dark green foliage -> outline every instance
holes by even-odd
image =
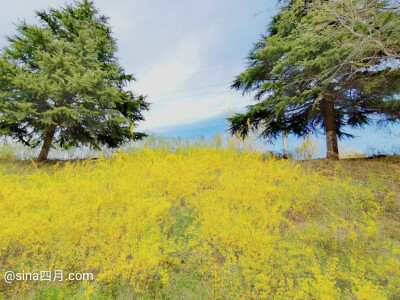
[[[141,112],[149,107],[144,96],[137,96],[123,88],[134,79],[133,75],[126,74],[116,59],[116,42],[113,38],[106,18],[98,13],[91,1],[84,0],[60,9],[52,9],[36,13],[40,20],[40,25],[29,25],[23,22],[17,28],[18,34],[8,38],[10,45],[4,49],[0,59],[0,135],[9,135],[27,145],[36,146],[43,140],[54,141],[64,148],[77,145],[88,144],[95,148],[104,145],[116,147],[130,138],[142,138],[143,133],[131,133],[131,126],[144,119]]]
[[[384,1],[341,1],[282,1],[286,5],[274,18],[268,28],[268,34],[262,37],[250,53],[248,68],[234,80],[232,88],[243,91],[243,93],[254,92],[254,97],[260,103],[248,107],[248,113],[237,115],[229,119],[231,124],[230,131],[245,136],[249,130],[248,121],[253,129],[263,127],[261,135],[265,138],[275,138],[283,131],[300,136],[310,133],[330,132],[329,139],[352,136],[343,131],[344,126],[363,126],[370,123],[373,117],[383,122],[395,121],[399,120],[400,65],[399,58],[400,15],[398,10],[392,8]],[[337,152],[333,140],[328,151]]]

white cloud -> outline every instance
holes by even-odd
[[[218,116],[224,116],[229,111],[237,111],[249,104],[253,104],[250,97],[243,98],[238,93],[227,91],[219,95],[213,95],[211,92],[210,96],[202,96],[198,97],[194,96],[188,99],[184,98],[173,101],[169,101],[159,109],[151,111],[145,114],[147,121],[138,128],[143,130],[162,131],[163,127],[196,122]]]
[[[140,78],[135,85],[135,89],[147,95],[153,99],[157,99],[164,94],[178,88],[180,86],[189,78],[191,73],[198,71],[201,67],[201,60],[199,59],[199,55],[208,41],[205,39],[200,38],[195,40],[191,37],[189,37],[167,50],[167,55],[163,55],[150,66],[148,70],[140,74]]]

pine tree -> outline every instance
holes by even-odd
[[[377,50],[378,46],[367,48],[362,51],[356,51],[359,47],[357,40],[344,29],[342,24],[337,19],[329,17],[314,6],[315,2],[325,6],[331,1],[290,1],[274,18],[269,27],[269,31],[255,46],[249,57],[249,68],[237,77],[232,87],[247,92],[256,91],[255,97],[260,103],[248,107],[248,113],[237,115],[230,119],[232,132],[239,132],[243,135],[247,134],[246,119],[254,127],[265,124],[262,136],[272,138],[283,132],[304,136],[308,133],[325,133],[327,144],[327,157],[338,158],[337,137],[351,136],[342,130],[344,126],[362,126],[371,122],[371,116],[378,116],[382,122],[399,120],[399,112],[395,109],[399,102],[397,97],[399,90],[399,67],[394,64],[387,66],[381,65],[387,58],[382,51]],[[393,14],[382,22],[381,14],[386,13],[378,6],[368,20],[383,26],[387,24],[399,23],[399,14]],[[397,35],[396,30],[386,31],[386,35]],[[368,59],[372,53],[378,56],[373,62]]]
[[[9,46],[4,48],[0,60],[0,134],[10,136],[27,145],[34,147],[43,144],[37,160],[46,160],[51,146],[55,143],[64,148],[81,145],[89,145],[97,150],[102,145],[116,147],[130,138],[139,139],[145,135],[141,133],[132,133],[131,128],[143,119],[142,110],[148,110],[149,105],[143,96],[138,96],[124,89],[129,82],[135,80],[133,76],[125,73],[115,57],[116,45],[106,18],[98,13],[92,1],[84,0],[62,8],[35,12],[40,20],[40,25],[29,25],[23,22],[17,28],[18,34],[8,38]]]

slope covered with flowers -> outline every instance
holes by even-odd
[[[350,180],[340,179],[334,175],[306,171],[291,161],[260,158],[258,153],[246,153],[225,149],[186,147],[175,151],[142,149],[129,154],[120,153],[109,159],[101,159],[57,167],[51,172],[37,171],[32,174],[10,174],[0,170],[0,277],[8,270],[31,272],[42,270],[63,270],[67,272],[93,272],[95,281],[87,282],[38,283],[32,282],[0,283],[1,294],[6,298],[27,294],[39,289],[56,288],[78,289],[88,298],[97,298],[100,294],[112,298],[119,286],[135,297],[150,298],[188,299],[192,298],[251,299],[269,298],[326,299],[348,298],[361,299],[379,299],[394,298],[400,294],[400,276],[399,247],[378,236],[376,219],[381,211],[370,190]]]

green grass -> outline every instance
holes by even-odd
[[[344,179],[350,178],[366,188],[372,191],[374,197],[381,207],[381,211],[378,218],[379,230],[379,234],[384,238],[389,238],[400,245],[400,155],[370,159],[365,158],[355,159],[345,159],[337,161],[320,160],[306,161],[300,163],[311,171],[319,171],[338,176]]]

